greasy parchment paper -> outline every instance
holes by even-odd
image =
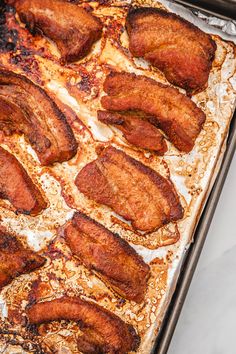
[[[217,44],[216,56],[207,89],[191,98],[206,112],[207,119],[203,129],[198,138],[193,151],[189,154],[180,154],[170,143],[168,152],[162,157],[139,150],[127,144],[119,131],[99,123],[96,118],[96,112],[100,107],[100,98],[103,94],[102,85],[106,75],[111,69],[122,70],[145,75],[164,83],[168,83],[162,74],[143,60],[132,58],[128,50],[128,38],[124,28],[124,21],[130,2],[125,1],[99,4],[95,2],[86,3],[105,24],[103,38],[94,47],[92,52],[80,62],[63,67],[58,63],[59,54],[53,44],[39,36],[33,37],[20,25],[9,23],[18,30],[25,48],[31,49],[23,55],[20,50],[13,54],[5,53],[0,55],[0,65],[18,73],[22,73],[43,86],[66,114],[80,145],[76,156],[70,161],[50,167],[41,167],[34,152],[21,136],[7,137],[0,135],[0,144],[14,154],[26,168],[32,178],[42,190],[49,206],[41,215],[34,217],[14,214],[8,202],[0,200],[0,223],[16,233],[33,249],[40,252],[47,257],[47,265],[33,273],[19,277],[2,290],[0,297],[0,308],[2,320],[0,324],[0,349],[2,353],[79,353],[76,343],[76,338],[79,334],[78,326],[73,323],[60,322],[39,326],[40,337],[28,329],[24,309],[30,301],[48,300],[65,295],[79,295],[100,304],[135,326],[141,337],[141,344],[138,353],[149,353],[176,284],[184,254],[192,240],[193,234],[208,194],[217,175],[224,153],[226,140],[236,101],[236,78],[235,37],[224,33],[210,26],[187,10],[179,6],[164,0],[160,3],[149,0],[137,4],[166,8],[181,15],[212,35]],[[133,232],[132,228],[108,208],[90,201],[79,192],[74,184],[74,179],[81,168],[96,157],[96,148],[108,144],[116,146],[173,181],[179,194],[185,210],[184,218],[175,224],[170,224],[151,234],[145,235]],[[95,275],[86,270],[70,253],[63,240],[62,226],[73,214],[75,210],[83,211],[113,231],[117,232],[132,245],[151,267],[151,272],[145,302],[139,305],[119,298]]]

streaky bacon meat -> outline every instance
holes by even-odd
[[[8,233],[5,229],[0,228],[0,289],[9,284],[12,280],[21,275],[27,273],[31,272],[41,267],[46,263],[46,259],[28,248],[24,247],[22,243],[13,235]]]
[[[152,117],[147,117],[136,112],[121,112],[123,113],[109,111],[105,111],[99,110],[97,114],[98,120],[106,124],[113,125],[122,131],[127,141],[131,144],[141,148],[155,151],[159,155],[163,155],[167,150],[167,145],[165,141],[164,137],[156,127],[150,123],[147,118],[152,119]]]
[[[139,303],[144,300],[150,268],[129,244],[118,235],[113,233],[100,224],[84,214],[80,212],[76,212],[71,220],[67,224],[65,228],[65,239],[73,254],[77,256],[82,263],[89,269],[94,271],[100,275],[103,280],[121,296],[129,300],[135,301]]]
[[[139,345],[140,341],[139,337],[132,325],[127,324],[116,315],[96,304],[82,299],[78,297],[68,297],[67,296],[50,301],[35,304],[26,310],[29,322],[36,325],[53,321],[66,320],[79,322],[78,323],[83,334],[78,337],[78,348],[81,352],[89,354],[101,354],[105,353],[114,354],[124,354],[137,349]]]
[[[104,83],[104,90],[108,95],[101,98],[101,103],[104,109],[115,111],[123,111],[136,110],[141,111],[148,115],[152,116],[151,123],[154,124],[164,132],[172,143],[181,151],[186,152],[190,152],[194,145],[195,141],[201,130],[206,118],[204,112],[189,98],[174,88],[160,83],[150,78],[140,75],[131,74],[126,72],[111,72],[107,77]]]
[[[14,5],[21,20],[21,21],[25,23],[31,32],[38,31],[42,33],[54,42],[55,42],[61,54],[61,61],[64,63],[68,63],[77,61],[87,55],[93,44],[95,42],[101,37],[102,31],[102,24],[100,20],[82,8],[74,4],[58,0],[9,0],[7,1]]]
[[[57,162],[61,162],[69,160],[76,154],[78,145],[71,128],[68,123],[65,116],[58,107],[44,90],[25,77],[5,70],[0,70],[0,128],[7,136],[15,133],[24,135],[35,151],[42,165],[49,165]]]
[[[48,206],[44,199],[40,191],[33,182],[22,165],[20,163],[13,155],[1,147],[0,148],[0,198],[8,200],[13,206],[16,210],[16,213],[21,213],[29,215],[37,215]]]
[[[151,232],[172,221],[180,220],[183,216],[183,210],[177,193],[171,181],[163,177],[158,173],[120,150],[110,146],[103,150],[97,159],[87,164],[79,173],[76,178],[75,183],[79,190],[89,198],[98,203],[105,204],[131,223],[134,228],[147,232]]]
[[[188,21],[173,13],[160,9],[148,7],[134,8],[129,11],[126,21],[126,27],[129,37],[129,48],[131,53],[136,57],[142,57],[159,69],[164,73],[168,81],[176,85],[185,89],[190,93],[197,92],[205,89],[214,58],[216,49],[216,45],[211,36],[205,33]]]

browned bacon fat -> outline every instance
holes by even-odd
[[[216,45],[209,35],[203,32],[194,25],[173,13],[168,12],[161,9],[145,7],[141,8],[131,9],[127,16],[126,25],[129,37],[129,47],[132,54],[136,57],[142,57],[148,61],[163,72],[168,80],[172,83],[185,89],[190,93],[203,90],[206,86],[214,57],[216,49]]]
[[[108,283],[119,295],[129,300],[133,300],[137,302],[143,302],[147,285],[147,280],[149,273],[149,267],[128,243],[117,235],[111,232],[103,226],[82,213],[76,212],[71,221],[68,222],[65,229],[65,239],[73,254],[75,254],[86,267],[98,273],[104,281]]]
[[[94,42],[100,38],[102,33],[102,25],[100,20],[82,8],[74,4],[58,0],[14,0],[10,0],[14,5],[18,13],[20,18],[32,32],[38,30],[51,40],[55,42],[61,54],[61,58],[62,62],[67,63],[76,61],[88,54]]]
[[[142,231],[151,232],[172,221],[175,221],[182,218],[183,214],[183,210],[173,184],[168,180],[153,170],[127,155],[127,154],[113,147],[108,147],[100,154],[98,158],[85,166],[78,174],[75,183],[80,191],[89,198],[99,203],[104,204],[112,208],[115,212],[131,222],[133,227]]]
[[[0,128],[5,134],[10,135],[15,133],[24,134],[26,138],[35,150],[42,165],[49,165],[55,162],[62,162],[70,159],[76,154],[77,148],[77,143],[73,134],[72,130],[66,120],[64,115],[44,90],[25,77],[8,71],[0,70]]]
[[[202,128],[202,126],[205,121],[205,115],[201,109],[197,107],[195,103],[189,98],[181,93],[175,88],[161,84],[154,80],[146,77],[124,72],[113,72],[107,76],[104,85],[104,90],[108,96],[103,96],[101,100],[102,105],[105,109],[113,111],[123,111],[136,110],[141,111],[152,117],[151,123],[162,129],[169,139],[180,151],[189,152],[193,147],[196,139]]]
[[[38,303],[29,308],[27,311],[29,322],[33,324],[40,324],[46,322],[65,320],[76,321],[81,327],[83,335],[78,337],[78,349],[84,353],[91,354],[101,354],[105,353],[114,354],[125,354],[132,350],[136,350],[139,345],[140,340],[134,329],[131,325],[127,324],[116,315],[94,303],[83,300],[78,297],[64,297],[51,301]]]
[[[35,270],[40,267],[44,265],[46,259],[27,248],[22,245],[20,241],[18,241],[16,237],[8,233],[4,230],[0,229],[0,289],[7,285],[15,278],[22,274],[28,273]]]
[[[10,153],[1,147],[0,148],[0,198],[8,200],[12,204],[16,211],[16,213],[21,213],[31,215],[36,215],[40,213],[47,205],[39,189],[36,187],[24,168],[16,158]]]

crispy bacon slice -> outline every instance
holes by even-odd
[[[75,254],[86,267],[98,273],[102,278],[106,282],[120,295],[126,299],[135,301],[139,303],[143,301],[147,285],[147,279],[150,271],[149,267],[130,245],[117,234],[111,232],[103,226],[82,213],[76,212],[71,221],[68,222],[65,229],[65,239],[73,254]]]
[[[115,111],[140,110],[153,117],[151,123],[161,128],[170,140],[180,151],[187,152],[191,151],[194,145],[195,141],[201,130],[206,118],[202,110],[196,106],[196,104],[176,89],[172,87],[164,85],[144,76],[139,76],[124,72],[113,72],[107,76],[104,85],[104,90],[108,95],[102,97],[101,102],[103,107],[108,110]]]
[[[93,354],[100,354],[104,353],[115,354],[117,353],[122,354],[128,353],[129,351],[136,350],[139,345],[140,340],[133,327],[122,320],[116,315],[94,303],[83,300],[78,297],[68,297],[64,297],[50,301],[38,303],[34,305],[27,310],[28,319],[31,324],[39,324],[47,322],[62,320],[76,321],[81,327],[83,335],[78,338],[78,349],[84,353]]]
[[[128,14],[126,21],[126,26],[129,37],[129,48],[132,54],[136,57],[142,57],[148,61],[163,72],[168,80],[172,83],[185,89],[190,92],[200,91],[206,88],[208,79],[217,46],[210,36],[186,20],[174,14],[161,9],[146,7],[142,8],[131,9]]]
[[[46,261],[46,259],[29,249],[24,247],[18,239],[14,236],[8,233],[4,230],[0,229],[0,289],[7,285],[15,278],[22,274],[28,273],[37,269],[44,265]]]
[[[21,213],[29,215],[35,215],[39,214],[42,210],[46,208],[47,204],[44,199],[39,189],[36,187],[24,168],[16,158],[10,153],[1,147],[0,148],[0,199],[6,199],[13,205],[16,210],[16,213]]]
[[[167,145],[165,141],[164,137],[156,127],[149,123],[148,118],[150,119],[153,117],[146,117],[135,112],[131,114],[130,112],[121,113],[108,111],[104,111],[100,110],[97,115],[98,116],[98,120],[106,124],[110,124],[115,126],[122,131],[127,141],[132,144],[138,147],[155,151],[159,155],[163,155],[167,150]]]
[[[42,165],[47,165],[68,160],[76,154],[77,148],[77,143],[73,133],[64,115],[53,101],[44,90],[25,77],[5,70],[0,70],[0,128],[6,134],[10,135],[14,133],[23,134],[35,150]]]
[[[172,183],[150,168],[144,165],[140,162],[132,158],[125,153],[113,147],[108,147],[102,152],[98,158],[85,166],[77,175],[75,183],[79,190],[89,198],[99,203],[104,204],[112,208],[115,212],[131,222],[133,227],[142,231],[151,232],[172,221],[175,221],[182,218],[183,212],[178,196]]]
[[[102,24],[100,20],[82,8],[74,4],[58,0],[14,0],[10,0],[14,5],[22,22],[26,23],[31,32],[38,31],[42,32],[45,36],[55,42],[61,54],[61,61],[64,63],[74,62],[87,55],[91,48],[94,42],[100,38],[102,33]]]

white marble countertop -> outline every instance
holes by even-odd
[[[168,353],[169,354],[236,354],[236,348],[235,342],[236,338],[236,154],[233,160],[208,234],[207,239],[192,282],[172,341]]]

